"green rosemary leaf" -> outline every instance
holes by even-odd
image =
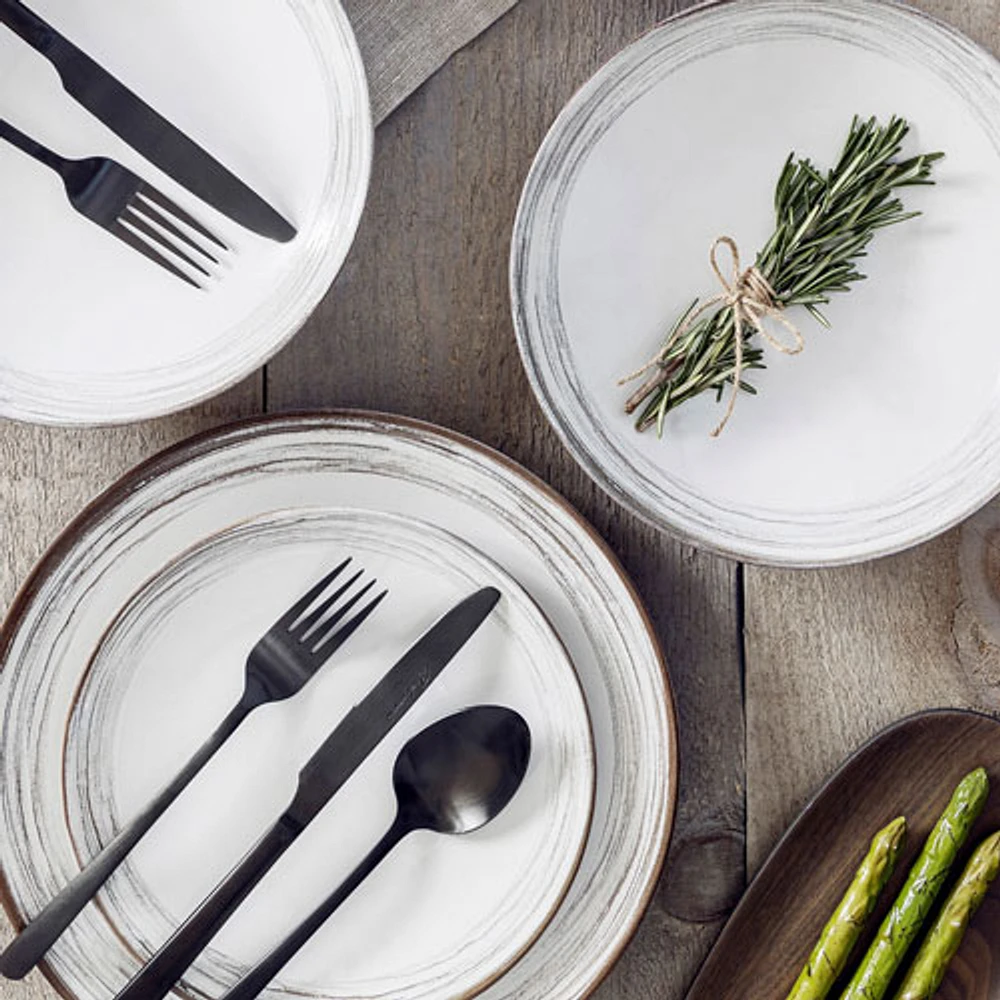
[[[932,167],[945,155],[939,151],[898,158],[910,124],[896,115],[883,125],[874,117],[863,119],[855,114],[839,158],[827,174],[822,174],[809,159],[790,154],[780,169],[774,193],[775,228],[756,257],[754,267],[738,276],[737,289],[726,288],[725,301],[715,311],[695,317],[698,299],[676,320],[659,354],[633,377],[647,376],[625,404],[626,413],[638,413],[635,424],[639,430],[655,425],[661,435],[667,413],[705,390],[714,390],[720,399],[726,390],[756,392],[741,376],[746,371],[763,368],[763,351],[751,341],[758,328],[742,305],[752,293],[755,311],[777,315],[784,307],[801,306],[823,326],[831,325],[818,307],[829,303],[831,294],[849,291],[853,284],[866,278],[857,268],[876,230],[912,219],[921,213],[906,210],[894,192],[901,188],[933,184]],[[770,297],[762,299],[759,282],[750,293],[747,282],[753,271],[769,285]],[[737,363],[737,337],[743,343],[743,363]]]
[[[823,326],[828,329],[829,329],[831,325],[829,321],[813,302],[802,303],[809,313]]]

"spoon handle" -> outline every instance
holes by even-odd
[[[11,979],[22,979],[38,962],[173,801],[235,730],[250,709],[241,700],[170,783],[103,847],[71,881],[35,916],[0,956],[0,974]]]
[[[358,865],[330,895],[278,945],[245,976],[223,996],[222,1000],[251,1000],[259,995],[280,970],[367,877],[412,828],[406,823],[401,821],[398,814],[392,825]]]

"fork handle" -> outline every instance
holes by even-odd
[[[64,175],[65,168],[71,162],[30,137],[5,120],[0,119],[0,138],[4,139],[33,158],[57,171],[60,175]]]
[[[11,979],[22,979],[37,963],[160,816],[235,730],[251,708],[241,700],[171,782],[86,865],[45,907],[22,931],[0,956],[0,974]]]
[[[48,55],[53,43],[60,37],[55,30],[18,0],[0,0],[0,23],[5,24],[31,46],[44,55]]]
[[[153,957],[116,996],[114,1000],[162,1000],[254,887],[302,831],[303,827],[286,814],[282,816],[178,929]]]

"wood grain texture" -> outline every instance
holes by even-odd
[[[746,568],[746,688],[748,815],[747,842],[748,870],[754,872],[805,801],[847,754],[899,716],[924,708],[939,706],[972,707],[996,713],[1000,708],[1000,633],[997,629],[997,509],[994,504],[950,533],[907,552],[863,565],[815,572],[789,571],[751,567]],[[1000,52],[1000,5],[994,0],[973,3],[921,0],[919,8],[961,29],[996,54]]]
[[[262,376],[258,373],[210,402],[172,416],[127,426],[74,429],[34,426],[0,419],[0,610],[5,612],[35,563],[57,534],[83,507],[124,472],[152,454],[192,434],[259,411],[262,395]]]
[[[912,5],[938,19],[957,28],[979,44],[996,53],[998,41],[998,25],[1000,25],[1000,0],[930,0],[912,0]]]

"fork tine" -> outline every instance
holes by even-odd
[[[136,229],[149,240],[154,242],[162,248],[167,250],[207,277],[212,277],[211,272],[168,238],[151,224],[147,217],[137,211],[135,205],[130,203],[119,217],[119,221],[130,228]]]
[[[381,592],[351,618],[339,628],[335,627],[326,632],[324,636],[313,648],[313,654],[317,653],[322,648],[323,656],[329,656],[344,643],[375,609],[388,594],[388,589]],[[337,615],[339,619],[342,615]]]
[[[107,230],[132,248],[177,277],[196,288],[201,289],[202,285],[178,267],[141,236],[118,220]]]
[[[127,207],[153,222],[212,263],[219,264],[219,258],[198,242],[176,224],[173,219],[181,219],[190,225],[195,221],[177,206],[172,206],[174,213],[167,206],[172,204],[160,195],[158,199],[150,196],[154,191],[143,184],[130,200]]]
[[[299,641],[305,641],[311,633],[315,631],[326,613],[341,596],[361,577],[363,570],[359,570],[325,600],[305,619],[296,626],[292,631],[297,632]],[[345,610],[349,610],[357,600],[357,595],[345,605]],[[333,617],[338,621],[342,616],[344,611],[337,611]],[[361,594],[371,587],[375,581],[371,581],[366,587],[362,589]]]
[[[159,190],[144,182],[140,185],[137,195],[151,202],[168,214],[179,220],[222,249],[228,251],[229,247],[225,242],[187,212],[164,195]]]
[[[172,237],[212,263],[219,264],[219,258],[197,242],[175,224],[168,216],[164,214],[150,201],[138,194],[127,204],[127,209],[145,221],[153,223]]]
[[[351,557],[347,557],[311,588],[274,623],[272,630],[279,630],[289,631],[310,606],[323,592],[332,581],[340,574],[351,561]]]

